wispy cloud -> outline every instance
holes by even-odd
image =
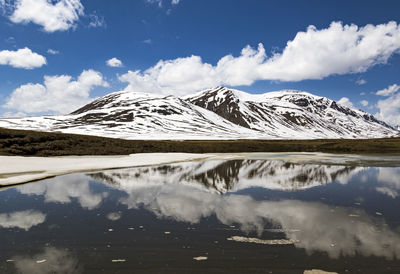
[[[378,91],[377,90],[376,95],[385,96],[389,96],[393,94],[399,90],[400,89],[400,85],[394,84],[386,88]]]
[[[146,0],[144,1],[150,4],[155,4],[159,7],[161,8],[163,5],[163,1],[161,0]]]
[[[147,40],[143,40],[142,43],[148,44],[152,44],[152,40],[150,39],[145,39]]]
[[[358,85],[363,85],[367,83],[368,82],[364,79],[358,79],[354,82]]]
[[[91,28],[104,27],[106,27],[106,23],[104,17],[102,16],[97,15],[97,13],[93,12],[95,13],[93,13],[89,15],[89,19],[90,21],[88,26]]]
[[[59,51],[57,50],[52,49],[48,49],[47,52],[48,54],[55,55],[59,54]]]

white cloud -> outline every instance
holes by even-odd
[[[0,51],[0,65],[9,65],[16,68],[32,69],[35,68],[40,67],[46,64],[46,58],[43,56],[31,51],[29,48],[25,47],[25,48],[14,51],[4,50]]]
[[[32,210],[27,210],[23,211],[19,211],[10,213],[0,214],[0,227],[9,228],[18,228],[23,229],[27,231],[34,226],[38,225],[44,222],[46,218],[46,215],[41,212]]]
[[[122,67],[123,65],[122,61],[114,57],[115,58],[112,58],[106,61],[106,64],[111,67]]]
[[[396,92],[400,90],[400,85],[394,84],[387,88],[376,92],[377,95],[386,96],[387,98],[378,101],[376,106],[379,111],[374,115],[378,118],[390,124],[395,125],[400,125],[400,92]]]
[[[48,49],[47,52],[48,54],[55,55],[59,54],[59,51],[57,50],[52,49]]]
[[[46,0],[16,0],[15,3],[14,10],[10,16],[10,20],[15,23],[29,23],[31,22],[39,25],[43,27],[44,31],[49,32],[62,31],[67,30],[74,26],[79,19],[79,16],[84,15],[84,8],[80,1],[81,0],[60,0],[56,1]]]
[[[198,89],[202,89],[217,85],[219,84],[218,76],[211,65],[202,62],[201,58],[197,56],[192,56],[185,58],[179,58],[174,60],[164,61],[160,61],[154,66],[143,72],[137,71],[129,71],[119,77],[120,81],[130,83],[125,90],[141,92],[164,93],[174,93],[177,95],[182,95]]]
[[[358,79],[357,81],[356,79],[356,84],[359,85],[363,85],[367,83],[367,81],[363,79]]]
[[[257,49],[247,46],[243,48],[239,56],[228,55],[220,59],[215,66],[203,62],[200,56],[193,56],[168,60],[161,60],[154,66],[144,71],[130,71],[120,77],[121,81],[130,83],[127,89],[145,92],[187,94],[205,88],[217,85],[228,85],[233,86],[250,85],[259,80],[298,81],[309,79],[321,79],[329,76],[363,72],[374,65],[386,63],[390,56],[400,51],[400,26],[395,22],[378,25],[368,25],[361,27],[354,25],[344,25],[339,22],[332,22],[328,28],[319,30],[310,25],[305,32],[298,32],[294,39],[289,41],[281,53],[275,53],[268,58],[263,45],[259,44]]]
[[[400,89],[400,85],[394,84],[386,88],[378,91],[377,90],[376,95],[385,96],[389,96],[393,94],[399,90]]]
[[[108,83],[104,81],[101,73],[91,70],[84,70],[78,78],[78,79],[74,81],[71,76],[66,75],[54,76],[44,76],[44,84],[35,84],[31,83],[23,85],[14,90],[6,101],[5,108],[28,113],[39,113],[44,112],[63,113],[67,113],[78,108],[92,100],[89,93],[96,86],[102,86],[107,87]]]
[[[349,100],[350,99],[346,97],[342,97],[338,102],[340,104],[350,108],[354,108],[354,107],[353,103]]]
[[[362,106],[366,107],[367,105],[368,107],[369,102],[366,100],[361,100],[360,102]]]
[[[171,3],[172,5],[176,5],[179,4],[180,0],[172,0]]]

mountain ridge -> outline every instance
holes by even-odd
[[[262,94],[249,94],[245,92],[224,87],[217,87],[182,97],[169,96],[124,91],[114,92],[97,99],[67,115],[62,115],[7,119],[0,119],[0,127],[20,129],[83,134],[126,139],[296,139],[341,138],[378,138],[399,136],[400,132],[366,112],[346,107],[328,98],[314,95],[304,91],[288,90],[269,92]]]

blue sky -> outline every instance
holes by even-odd
[[[216,85],[232,86],[252,94],[284,89],[301,89],[363,109],[392,124],[400,124],[400,25],[400,1],[324,1],[200,0],[117,0],[0,0],[1,9],[0,24],[0,117],[11,116],[66,113],[94,98],[119,90],[126,90],[183,95]],[[112,67],[106,64],[112,58],[117,58],[123,64]],[[364,39],[366,46],[355,45]]]

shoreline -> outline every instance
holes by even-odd
[[[277,153],[226,153],[204,154],[180,153],[147,153],[133,154],[126,156],[120,156],[116,155],[112,156],[72,156],[48,157],[0,156],[0,187],[16,185],[72,173],[86,173],[103,170],[139,167],[170,164],[189,161],[230,160],[268,160],[283,161],[294,164],[329,165],[352,166],[377,167],[400,167],[400,155],[390,156],[386,156],[383,160],[382,156],[347,154],[312,153],[308,152],[301,153],[297,152],[288,153],[283,152]]]
[[[126,156],[76,156],[54,157],[32,157],[10,156],[0,156],[0,162],[5,163],[0,166],[0,187],[21,184],[72,173],[87,172],[91,172],[101,170],[148,166],[156,165],[171,164],[179,162],[192,161],[200,161],[214,158],[215,155],[178,153],[151,153],[147,154],[134,154]]]

